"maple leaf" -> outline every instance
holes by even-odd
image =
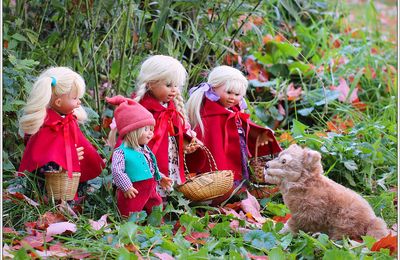
[[[289,102],[290,101],[298,100],[300,95],[302,94],[302,89],[301,87],[297,88],[295,88],[293,83],[290,83],[288,86],[286,94],[288,98]]]
[[[261,64],[257,63],[253,58],[252,56],[248,57],[247,57],[245,61],[245,66],[248,73],[248,80],[257,80],[261,82],[265,82],[268,81],[268,74]]]
[[[193,232],[189,235],[185,236],[185,239],[190,242],[194,244],[201,244],[203,245],[207,242],[201,238],[207,238],[211,235],[207,232]]]
[[[76,232],[77,228],[75,224],[68,222],[57,222],[59,223],[54,223],[49,225],[46,231],[47,231],[47,236],[51,236],[61,234],[67,231],[72,232],[72,233]]]
[[[339,91],[340,93],[339,98],[338,96],[339,101],[344,102],[351,103],[356,100],[358,99],[358,94],[357,96],[358,89],[356,88],[353,90],[348,100],[346,100],[348,95],[349,95],[350,89],[345,79],[341,78],[339,80],[339,84],[336,88],[336,86],[331,86],[330,89],[333,90]]]
[[[37,223],[37,228],[45,230],[43,229],[45,229],[51,224],[64,221],[67,219],[61,214],[59,213],[46,212],[40,219]]]
[[[3,227],[2,230],[3,234],[8,234],[6,233],[10,234],[14,234],[16,235],[20,234],[16,231],[15,230],[14,228],[8,227]]]
[[[397,236],[393,236],[390,234],[385,237],[374,243],[371,249],[371,251],[374,251],[379,252],[381,248],[386,248],[390,250],[391,254],[396,253],[397,251],[398,244],[397,240]]]

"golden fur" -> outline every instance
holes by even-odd
[[[358,238],[363,235],[369,235],[378,239],[386,236],[389,232],[385,223],[382,219],[377,217],[368,202],[358,194],[351,190],[331,180],[323,175],[323,171],[320,153],[306,148],[304,149],[296,145],[291,145],[289,148],[281,152],[279,156],[266,164],[265,178],[267,182],[279,185],[285,204],[291,212],[292,216],[288,221],[285,227],[285,232],[288,228],[291,232],[296,233],[300,230],[307,232],[322,232],[328,234],[331,239],[340,239],[346,235],[352,238]]]

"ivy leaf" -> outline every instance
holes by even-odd
[[[153,207],[152,211],[147,220],[148,224],[152,226],[160,226],[162,221],[163,214],[162,210],[162,206],[156,206],[154,207]]]
[[[334,249],[328,250],[325,253],[323,258],[321,259],[325,260],[329,260],[346,259],[357,259],[354,254],[350,253],[352,252],[342,250],[335,248]]]
[[[268,259],[271,260],[277,260],[286,259],[286,258],[285,254],[281,248],[277,247],[274,248],[273,248],[269,251],[268,255]]]
[[[303,124],[297,120],[295,119],[293,119],[293,123],[292,132],[294,137],[300,137],[305,135],[305,131],[308,127],[308,126]]]
[[[128,223],[123,224],[120,228],[118,232],[118,236],[122,239],[127,237],[130,240],[134,239],[133,238],[136,234],[138,229],[138,225],[135,225],[137,224],[130,222],[126,222]]]
[[[230,224],[228,221],[224,221],[224,222],[216,224],[212,230],[211,231],[212,235],[218,238],[228,237],[230,233]]]

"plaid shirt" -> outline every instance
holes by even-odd
[[[125,171],[125,157],[122,149],[116,149],[113,154],[112,161],[112,172],[113,180],[115,184],[118,188],[124,192],[128,190],[132,187],[132,183]],[[154,164],[150,155],[150,151],[148,147],[146,146],[145,148],[139,147],[140,148],[135,148],[135,150],[143,154],[149,166],[151,172],[154,177],[155,170],[154,168]]]

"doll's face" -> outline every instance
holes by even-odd
[[[149,82],[148,84],[148,88],[149,90],[155,98],[161,102],[166,103],[170,101],[171,100],[173,100],[178,93],[178,88],[171,83],[164,81],[156,81],[154,82]]]
[[[148,126],[144,127],[144,130],[138,140],[138,144],[141,145],[147,145],[149,142],[153,137],[153,133],[154,127],[152,126]]]
[[[218,101],[221,104],[226,108],[229,108],[238,105],[241,100],[242,100],[243,96],[239,93],[237,93],[233,91],[226,91],[224,86],[219,87],[213,89],[218,94],[220,98]]]
[[[51,107],[59,113],[64,115],[72,113],[74,109],[78,108],[81,104],[81,102],[78,96],[78,91],[72,91],[69,93],[63,94],[58,96],[54,96],[51,105]]]

